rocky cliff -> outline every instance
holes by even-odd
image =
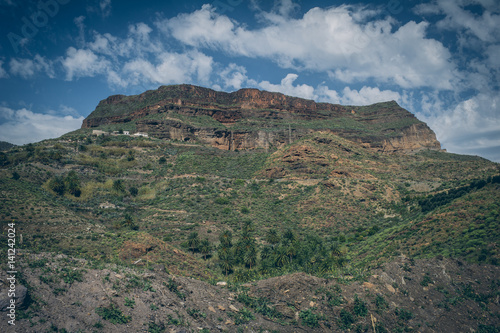
[[[406,152],[424,149],[440,150],[440,145],[433,131],[394,101],[359,107],[322,103],[317,103],[313,101],[255,89],[243,89],[232,93],[220,92],[205,88],[189,85],[163,86],[156,90],[133,96],[115,95],[103,100],[83,123],[82,128],[94,128],[104,125],[119,126],[128,126],[157,138],[205,143],[224,150],[265,148],[281,146],[301,138],[313,131],[328,131],[361,144],[365,147],[384,152]]]

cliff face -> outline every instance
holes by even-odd
[[[440,144],[432,130],[394,102],[379,103],[370,106],[354,107],[323,103],[317,103],[313,101],[255,89],[243,89],[232,93],[218,92],[210,89],[188,85],[164,86],[135,96],[114,95],[104,99],[83,123],[82,128],[94,128],[103,125],[117,125],[134,124],[137,131],[146,132],[151,136],[166,139],[200,142],[222,149],[230,150],[264,148],[284,145],[301,138],[313,131],[330,131],[349,140],[356,141],[366,147],[383,152],[405,152],[423,149],[440,149]]]

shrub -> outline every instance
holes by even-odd
[[[398,317],[400,319],[404,321],[407,321],[413,318],[413,313],[410,311],[403,309],[396,308],[395,313]]]
[[[125,300],[124,305],[128,307],[134,308],[135,304],[135,300],[134,299],[130,299],[127,297],[125,297]]]
[[[358,295],[355,295],[354,304],[353,310],[355,315],[362,317],[366,316],[368,312],[366,304],[364,301],[358,298]]]
[[[423,278],[421,282],[420,283],[421,285],[425,287],[425,286],[429,286],[428,285],[433,283],[432,279],[431,278],[428,273],[426,273]]]
[[[65,190],[65,186],[64,181],[62,177],[53,177],[53,178],[49,180],[48,187],[51,190],[57,194],[62,196],[64,194]]]
[[[342,309],[340,312],[340,328],[345,329],[349,329],[351,326],[355,321],[353,316],[352,313],[345,309]]]
[[[100,307],[95,310],[98,315],[101,316],[102,319],[107,320],[114,324],[125,324],[131,321],[131,317],[129,316],[123,315],[122,311],[115,305],[111,304],[107,307]]]
[[[129,193],[134,197],[136,197],[137,196],[139,191],[138,190],[136,187],[130,187],[129,189]]]
[[[242,308],[239,312],[232,312],[228,313],[229,316],[233,318],[236,325],[244,324],[249,322],[250,321],[255,319],[255,316],[247,309],[246,308]]]
[[[306,309],[308,310],[302,310],[299,315],[302,321],[302,324],[309,327],[314,328],[319,326],[319,318],[317,314],[313,313],[311,309]]]
[[[375,304],[377,308],[377,309],[382,310],[387,308],[388,307],[388,303],[387,302],[382,295],[378,294],[375,299]]]

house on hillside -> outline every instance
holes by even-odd
[[[150,136],[146,133],[139,132],[132,134],[132,136],[137,137],[143,137],[147,138]]]
[[[100,136],[101,135],[108,135],[110,134],[106,132],[101,130],[93,130],[92,133],[92,135]]]

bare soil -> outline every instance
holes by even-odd
[[[124,268],[115,265],[95,266],[84,260],[58,255],[42,254],[32,255],[24,254],[21,284],[27,286],[30,299],[24,310],[16,309],[16,326],[9,326],[4,311],[0,320],[0,332],[311,332],[498,332],[500,321],[500,268],[496,266],[474,265],[449,259],[411,260],[402,256],[356,280],[349,276],[333,279],[325,279],[299,273],[277,277],[236,286],[216,284],[168,274],[162,265],[143,269]],[[6,273],[2,273],[1,296],[5,297],[7,288]]]

